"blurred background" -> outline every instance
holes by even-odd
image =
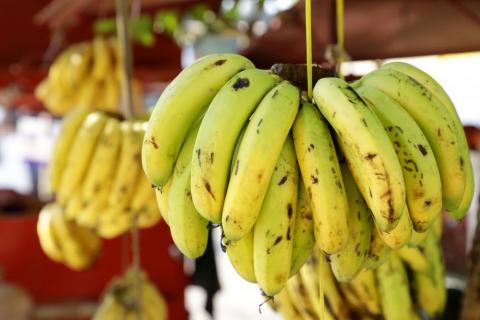
[[[123,261],[128,254],[129,234],[105,241],[99,259],[87,270],[76,272],[49,260],[41,251],[35,229],[39,209],[53,197],[48,190],[46,173],[64,109],[54,109],[39,95],[38,86],[47,78],[61,53],[74,44],[93,41],[97,36],[110,37],[116,35],[115,0],[2,0],[0,6],[0,192],[0,320],[10,319],[5,310],[14,308],[25,311],[25,319],[89,319],[107,283],[123,271]],[[430,74],[443,86],[454,102],[467,134],[478,187],[480,176],[480,12],[480,0],[392,0],[386,1],[364,0],[345,0],[345,49],[340,53],[336,46],[335,2],[331,0],[312,0],[313,61],[330,68],[342,57],[342,71],[348,78],[355,79],[390,61],[405,61],[417,66]],[[133,69],[135,105],[140,112],[153,106],[167,84],[185,67],[201,56],[215,52],[235,52],[247,56],[258,67],[267,69],[277,62],[305,63],[305,30],[304,3],[300,0],[131,0],[128,7],[133,46]],[[266,307],[259,314],[258,305],[263,299],[256,285],[246,283],[236,275],[221,249],[219,230],[212,234],[209,250],[203,258],[194,262],[183,258],[175,248],[165,224],[161,222],[151,228],[143,229],[140,235],[142,266],[168,302],[171,319],[280,319]],[[468,255],[476,227],[480,198],[477,190],[469,214],[462,221],[453,221],[444,216],[444,234],[442,242],[448,270],[447,284],[451,290],[447,319],[455,319],[466,278]],[[82,99],[87,100],[102,94],[106,88],[100,87],[86,90]],[[78,91],[85,84],[79,80]]]

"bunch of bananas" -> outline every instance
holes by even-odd
[[[57,262],[62,263],[75,270],[80,270],[84,269],[92,264],[100,253],[101,243],[100,239],[90,230],[65,219],[61,206],[55,203],[51,203],[44,206],[39,214],[37,225],[37,232],[40,244],[42,249],[48,257]]]
[[[138,319],[136,311],[136,297],[134,272],[130,269],[120,278],[114,278],[109,285],[103,297],[99,307],[92,318],[94,320],[131,320]],[[164,298],[152,282],[150,282],[145,272],[141,272],[141,276],[140,287],[141,291],[140,296],[140,301],[142,319],[149,320],[164,320],[168,319],[168,307]]]
[[[164,91],[153,110],[146,130],[142,151],[143,168],[150,182],[157,187],[158,202],[167,219],[175,243],[186,256],[194,259],[204,253],[210,224],[221,225],[226,252],[237,272],[247,280],[257,282],[266,295],[273,296],[282,290],[290,277],[298,271],[308,258],[314,245],[327,254],[335,278],[345,283],[354,279],[364,267],[381,268],[388,254],[405,247],[420,245],[445,207],[455,219],[463,217],[472,200],[473,178],[468,148],[462,126],[453,104],[441,86],[426,73],[406,63],[389,63],[352,84],[333,77],[319,79],[314,86],[312,102],[306,101],[298,88],[280,77],[256,68],[247,58],[233,54],[217,54],[204,57],[181,72]]]
[[[134,217],[138,217],[138,225],[143,228],[151,227],[162,218],[157,208],[155,194],[142,170],[140,159],[141,146],[146,124],[143,120],[121,121],[100,111],[91,111],[79,108],[72,111],[65,118],[58,138],[56,142],[49,170],[49,180],[52,191],[56,193],[56,202],[64,208],[66,218],[75,222],[79,225],[92,229],[100,236],[104,238],[112,238],[123,233],[131,228]]]
[[[271,306],[282,315],[285,320],[354,319],[383,319],[387,320],[420,319],[422,313],[433,319],[438,316],[444,311],[446,300],[443,260],[440,246],[437,235],[433,232],[428,232],[428,237],[420,244],[421,248],[408,248],[408,254],[393,252],[385,257],[385,262],[375,270],[368,268],[363,268],[350,282],[338,282],[328,262],[328,258],[320,251],[315,251],[298,273],[290,278],[280,293],[273,297]]]
[[[93,41],[77,43],[72,45],[60,53],[49,69],[47,78],[40,82],[35,91],[37,98],[42,101],[46,108],[55,115],[63,115],[76,106],[96,110],[102,110],[114,113],[119,113],[122,74],[121,69],[121,59],[117,40],[113,38],[108,38],[101,36],[96,36]],[[133,80],[132,85],[134,104],[138,108],[142,107],[141,96],[141,86],[137,80]]]

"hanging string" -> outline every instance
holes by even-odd
[[[336,63],[337,72],[338,76],[342,79],[344,78],[341,70],[341,66],[343,61],[344,53],[344,0],[336,0],[336,33],[337,43],[338,55]]]
[[[306,42],[306,52],[307,74],[307,89],[308,97],[311,101],[312,97],[312,38],[311,15],[311,0],[305,0],[305,20]]]
[[[116,11],[117,35],[118,37],[122,63],[121,99],[122,113],[125,119],[132,119],[134,113],[131,87],[132,73],[132,58],[130,36],[128,25],[128,7],[127,0],[116,0]],[[135,292],[135,308],[138,320],[142,320],[141,295],[140,255],[140,247],[138,223],[138,218],[135,214],[133,218],[131,233],[132,262],[134,282]]]

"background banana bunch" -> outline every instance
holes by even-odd
[[[90,42],[84,42],[73,44],[58,55],[50,67],[47,78],[38,84],[35,93],[38,98],[52,114],[63,115],[73,108],[80,107],[95,110],[102,110],[114,113],[119,113],[122,75],[121,70],[121,59],[117,40],[113,38],[108,38],[101,36],[97,36]],[[141,108],[142,91],[139,81],[133,79],[132,86],[133,99],[137,111]]]
[[[314,85],[313,102],[307,102],[300,90],[288,81],[267,71],[258,69],[246,58],[233,54],[217,54],[203,57],[181,72],[165,90],[155,106],[147,126],[142,149],[142,164],[149,181],[157,187],[157,200],[177,246],[187,257],[196,258],[204,253],[210,225],[221,225],[223,233],[222,241],[232,264],[242,277],[258,284],[267,297],[279,294],[309,257],[314,246],[326,255],[334,277],[344,283],[351,283],[366,268],[377,270],[378,278],[389,278],[394,284],[407,276],[397,256],[421,254],[420,248],[429,237],[430,231],[442,223],[439,217],[443,207],[455,218],[462,218],[470,205],[473,187],[472,169],[463,128],[452,102],[438,83],[424,72],[406,63],[390,63],[351,84],[337,78],[322,78]],[[444,263],[440,259],[417,279],[438,283],[437,273]],[[414,303],[427,300],[426,295],[418,295]]]
[[[362,269],[350,282],[338,282],[328,262],[328,257],[317,249],[298,273],[289,279],[286,286],[268,303],[282,315],[285,320],[354,319],[383,319],[387,320],[406,319],[422,319],[421,314],[425,314],[432,319],[440,315],[444,311],[446,300],[443,260],[438,237],[435,232],[428,232],[428,235],[418,248],[409,248],[411,254],[405,256],[396,252],[387,256],[384,263],[375,270],[367,268]]]
[[[104,238],[113,238],[131,229],[134,217],[138,217],[138,225],[142,228],[150,227],[160,221],[161,215],[157,207],[155,193],[142,170],[140,159],[141,148],[146,122],[142,120],[134,120],[122,121],[103,112],[78,108],[70,112],[64,119],[60,133],[55,145],[49,169],[49,178],[51,190],[56,193],[56,205],[61,207],[65,219],[92,230]]]
[[[95,320],[129,320],[138,319],[136,312],[135,288],[134,275],[133,271],[129,268],[121,278],[114,278],[108,286],[100,304],[92,319]],[[149,281],[148,277],[145,272],[141,272],[141,282],[140,286],[141,290],[141,307],[142,319],[151,320],[164,320],[168,319],[168,307],[165,300],[153,283]]]
[[[100,253],[101,243],[100,239],[90,230],[80,226],[71,221],[66,220],[65,216],[62,211],[62,207],[55,203],[48,204],[40,211],[37,226],[37,232],[42,250],[54,261],[62,263],[75,270],[80,270],[89,267]]]

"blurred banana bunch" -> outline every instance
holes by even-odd
[[[122,80],[121,65],[121,57],[116,38],[109,38],[97,35],[92,41],[73,44],[58,55],[50,67],[46,78],[39,83],[35,91],[36,96],[53,115],[63,115],[76,106],[94,110],[101,110],[113,113],[120,113],[121,84]],[[132,82],[132,91],[135,110],[142,110],[142,89],[139,81],[135,79]]]

